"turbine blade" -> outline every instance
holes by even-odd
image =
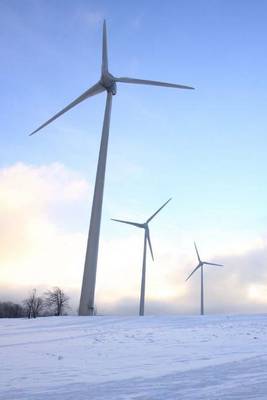
[[[196,252],[198,259],[199,262],[201,262],[200,258],[197,247],[195,241],[194,244]]]
[[[147,223],[149,223],[162,209],[166,206],[169,201],[170,203],[171,198],[163,204],[146,222]]]
[[[102,74],[106,72],[108,72],[108,59],[107,42],[107,33],[106,26],[106,22],[104,19],[103,28],[103,35],[102,52]]]
[[[195,89],[193,88],[194,87],[177,84],[163,82],[148,80],[139,79],[124,77],[118,77],[120,78],[115,78],[116,82],[126,83],[137,84],[149,85],[156,86],[169,87],[173,88],[186,89]]]
[[[187,278],[186,281],[194,274],[201,265],[202,264],[198,264],[198,265],[191,273]]]
[[[208,262],[204,262],[204,264],[214,266],[224,266],[222,264],[212,263]]]
[[[144,224],[137,223],[129,221],[115,219],[111,218],[112,221],[114,221],[127,224],[135,226],[139,228],[144,228]]]
[[[150,236],[150,232],[148,227],[147,232],[147,239],[149,246],[152,259],[154,262],[154,259],[152,247]]]
[[[86,99],[104,91],[106,89],[99,83],[97,83],[86,91],[67,106],[59,112],[52,117],[47,121],[35,130],[28,136],[30,136],[34,134],[46,126],[65,113]]]

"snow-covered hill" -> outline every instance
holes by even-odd
[[[50,400],[139,399],[225,399],[267,399],[267,316],[259,315],[247,315],[243,316],[208,316],[120,317],[52,317],[33,320],[0,320],[0,400]]]

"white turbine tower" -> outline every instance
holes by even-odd
[[[112,99],[112,95],[115,95],[117,90],[117,82],[126,83],[160,86],[182,89],[193,89],[193,87],[176,84],[146,80],[122,77],[115,77],[108,71],[108,60],[107,41],[106,24],[104,20],[103,31],[102,60],[101,79],[68,105],[31,133],[31,136],[83,101],[102,92],[106,91],[107,95],[100,147],[95,184],[90,223],[85,262],[82,286],[79,310],[79,315],[93,315],[94,311],[94,300],[97,263],[99,242],[100,227],[102,208],[106,163],[110,122]]]
[[[191,273],[187,278],[186,281],[200,268],[201,268],[201,311],[201,315],[204,315],[204,291],[203,272],[203,267],[204,265],[217,266],[223,266],[222,264],[210,263],[211,262],[202,261],[200,258],[198,250],[195,241],[194,244],[198,260],[198,262],[199,262],[197,266]]]
[[[150,236],[149,225],[148,225],[151,220],[164,208],[171,199],[171,198],[161,206],[146,222],[142,223],[133,222],[129,221],[115,219],[111,219],[114,221],[127,224],[132,225],[136,227],[144,229],[144,240],[143,259],[142,268],[141,289],[140,298],[139,315],[142,316],[144,315],[145,297],[145,292],[146,270],[146,260],[147,242],[149,246],[152,259],[154,262],[154,259],[151,241]]]

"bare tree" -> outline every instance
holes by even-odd
[[[66,295],[63,290],[58,287],[55,287],[51,289],[53,290],[49,290],[45,292],[45,304],[48,308],[52,310],[54,315],[59,316],[63,315],[69,307],[69,296]]]
[[[23,301],[23,302],[28,319],[29,318],[36,318],[40,313],[43,308],[44,304],[43,299],[36,294],[36,289],[33,289],[32,292],[28,298]]]

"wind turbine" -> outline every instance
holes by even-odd
[[[143,316],[144,314],[145,296],[145,291],[146,269],[146,259],[147,243],[148,243],[152,259],[154,262],[154,259],[151,241],[150,236],[149,225],[148,225],[151,220],[168,204],[171,199],[171,198],[163,204],[150,218],[148,218],[146,222],[142,223],[133,222],[129,221],[115,219],[111,219],[114,221],[127,224],[132,225],[136,227],[144,229],[144,241],[143,258],[142,269],[141,288],[140,301],[139,312],[139,316]]]
[[[102,58],[101,78],[97,83],[88,89],[77,98],[31,133],[30,136],[37,132],[83,101],[102,92],[106,91],[107,93],[104,117],[97,169],[91,215],[85,262],[82,286],[79,310],[79,315],[94,315],[94,301],[95,287],[97,264],[99,241],[103,196],[109,132],[112,101],[112,96],[116,94],[117,90],[117,83],[127,83],[160,86],[182,89],[193,89],[193,87],[176,84],[146,80],[123,77],[116,77],[111,74],[108,69],[108,62],[107,39],[106,24],[104,20],[103,29]]]
[[[222,266],[224,265],[213,263],[207,262],[200,259],[199,253],[195,241],[194,244],[198,260],[198,264],[197,266],[191,273],[187,278],[186,281],[200,268],[201,268],[201,315],[204,315],[204,290],[203,273],[203,267],[204,265],[217,266]]]

